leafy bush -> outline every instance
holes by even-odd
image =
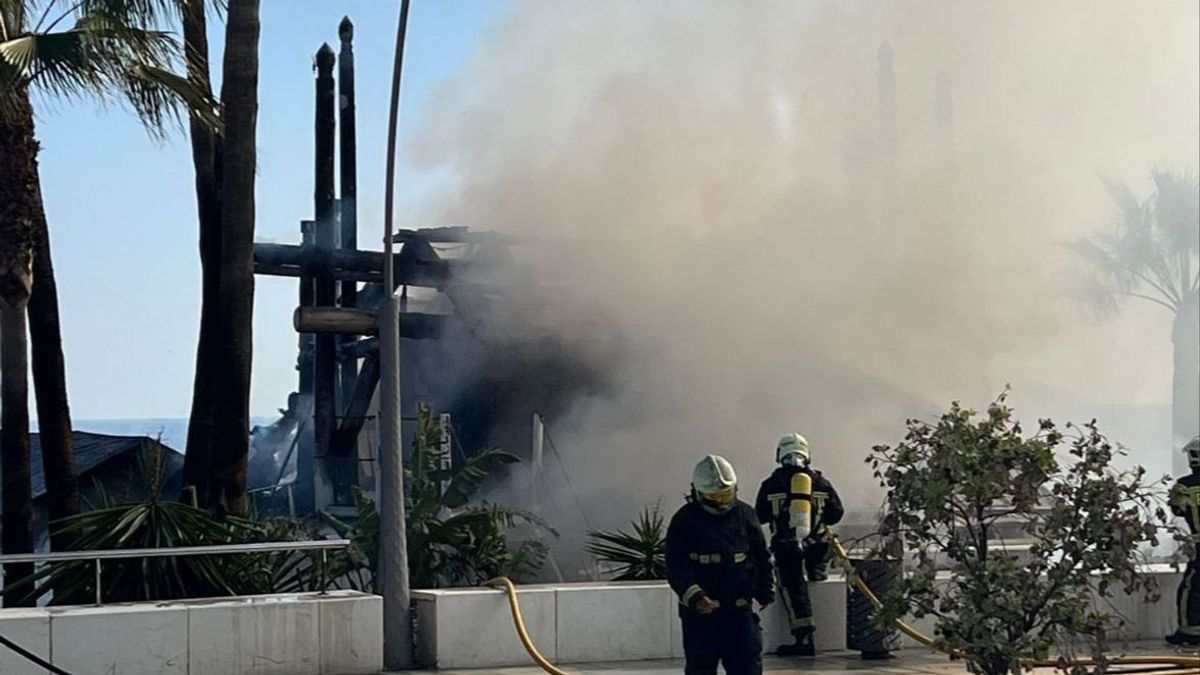
[[[632,533],[622,529],[612,531],[594,530],[588,532],[589,541],[586,545],[586,550],[596,557],[598,561],[616,568],[615,580],[657,580],[666,578],[665,552],[666,548],[664,519],[657,504],[645,508],[636,520],[631,523]]]
[[[1107,597],[1117,590],[1157,598],[1154,578],[1140,573],[1141,549],[1154,545],[1168,521],[1161,503],[1162,483],[1144,483],[1144,469],[1120,472],[1111,465],[1116,449],[1099,433],[1095,421],[1064,436],[1051,420],[1041,420],[1036,434],[1025,435],[1002,395],[982,416],[955,403],[935,424],[910,419],[905,440],[894,447],[878,445],[867,459],[885,490],[885,535],[916,553],[916,569],[887,596],[880,620],[895,619],[910,611],[918,617],[934,615],[938,640],[961,651],[972,673],[996,675],[1019,671],[1021,660],[1046,657],[1054,646],[1082,638],[1097,655],[1105,648],[1106,633],[1122,620],[1097,608],[1092,596]],[[1032,542],[1025,562],[997,547],[1003,522],[1023,524],[1024,539]],[[934,581],[939,555],[950,562],[949,579]]]

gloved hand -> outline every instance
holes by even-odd
[[[699,593],[692,603],[692,607],[699,615],[710,615],[719,605],[705,594]]]

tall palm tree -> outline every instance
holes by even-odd
[[[211,367],[217,360],[218,321],[217,298],[220,280],[221,230],[221,138],[213,127],[193,113],[189,114],[191,143],[199,224],[199,247],[202,275],[201,315],[184,468],[184,483],[193,493],[195,504],[208,506],[212,439],[220,390],[217,371]],[[187,56],[187,78],[193,87],[211,97],[206,10],[206,0],[182,0],[184,46]]]
[[[232,513],[242,515],[247,511],[246,475],[249,446],[249,405],[252,349],[252,320],[254,289],[253,244],[255,224],[255,188],[259,21],[259,0],[230,0],[228,5],[221,99],[223,108],[224,136],[222,146],[220,279],[216,298],[221,312],[217,359],[208,366],[221,371],[223,388],[218,400],[211,444],[212,472],[216,489],[210,496]]]
[[[79,506],[57,300],[48,229],[42,202],[37,161],[38,148],[31,93],[63,99],[90,97],[102,100],[123,97],[153,134],[162,134],[177,117],[176,102],[182,99],[212,118],[212,105],[169,70],[178,60],[178,43],[168,34],[153,28],[171,9],[171,3],[142,0],[85,0],[60,6],[59,0],[0,0],[0,303],[11,312],[28,310],[30,334],[33,340],[33,365],[50,515],[53,520],[78,512]],[[29,469],[26,397],[24,322],[10,316],[5,319],[6,343],[23,352],[5,359],[0,378],[4,379],[6,426],[2,451],[15,480]],[[68,542],[56,536],[56,548]],[[20,545],[6,541],[8,551]],[[25,509],[13,504],[14,515]],[[59,28],[70,19],[72,26]]]
[[[1155,192],[1143,198],[1134,193],[1127,185],[1106,181],[1105,185],[1120,210],[1120,218],[1110,231],[1075,242],[1072,247],[1089,261],[1096,272],[1092,298],[1103,312],[1115,313],[1124,299],[1133,298],[1159,306],[1171,313],[1173,321],[1173,381],[1172,426],[1173,448],[1178,449],[1200,431],[1200,184],[1195,175],[1187,172],[1152,171]],[[1182,453],[1175,452],[1172,468],[1181,473],[1184,465]]]
[[[201,506],[243,515],[247,509],[246,470],[249,447],[249,395],[252,346],[253,277],[259,17],[259,0],[232,0],[228,3],[221,97],[221,134],[215,134],[208,124],[194,116],[191,121],[192,150],[199,218],[203,288],[200,330],[183,480]],[[211,93],[207,39],[206,4],[204,0],[180,0],[183,15],[184,43],[188,58],[188,80],[194,89]]]

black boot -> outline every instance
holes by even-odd
[[[1165,641],[1170,644],[1177,646],[1184,646],[1189,647],[1200,646],[1200,636],[1195,636],[1178,631],[1165,637]]]
[[[794,632],[795,642],[789,645],[781,645],[778,649],[776,653],[781,656],[790,656],[811,657],[815,656],[815,649],[813,639],[813,632],[811,628],[806,631],[803,630]]]

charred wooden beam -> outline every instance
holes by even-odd
[[[312,513],[316,510],[315,493],[315,439],[311,419],[299,426],[297,433],[297,489],[294,497],[299,513]],[[314,355],[315,347],[314,336],[310,334],[300,334],[297,368],[299,372],[299,391],[303,408],[310,412],[314,393]],[[299,282],[299,307],[312,307],[314,300],[314,283],[310,269],[303,267]],[[301,222],[302,246],[298,248],[302,251],[311,251],[314,244],[314,222],[305,220]]]
[[[397,286],[404,285],[438,288],[447,283],[453,274],[470,266],[469,262],[425,259],[404,256],[402,252],[394,255],[395,279]],[[301,246],[285,244],[256,243],[254,247],[255,273],[276,276],[299,277],[303,276],[306,264],[311,264],[314,254]],[[326,264],[332,268],[333,278],[341,280],[349,279],[367,283],[382,283],[384,253],[377,251],[359,251],[333,250]]]
[[[330,307],[298,307],[293,316],[293,325],[298,332],[322,335],[348,334],[373,336],[378,333],[377,313],[367,310]],[[410,339],[428,339],[440,337],[444,332],[450,317],[443,315],[419,313],[405,313],[400,316],[400,337]]]
[[[315,142],[314,165],[314,205],[316,229],[315,286],[315,308],[333,308],[336,303],[336,288],[330,262],[335,242],[334,190],[335,132],[334,52],[328,44],[323,44],[316,54],[315,110],[314,123]],[[317,457],[326,457],[330,453],[335,423],[337,384],[336,335],[329,333],[316,333],[314,423]],[[332,483],[333,472],[327,462],[323,472],[328,482]]]
[[[339,204],[340,226],[339,250],[352,251],[357,250],[357,207],[356,203],[357,179],[355,76],[353,45],[354,26],[349,17],[344,17],[339,26],[340,51],[338,57],[338,108],[340,200]],[[343,401],[348,401],[353,397],[358,368],[357,359],[341,359],[339,363],[340,394]],[[340,282],[340,306],[353,309],[357,304],[357,280],[343,278]],[[351,336],[339,337],[339,349],[356,340]]]
[[[363,338],[350,343],[344,344],[339,348],[339,356],[344,359],[359,359],[364,358],[373,353],[378,353],[378,337]]]
[[[379,356],[377,350],[367,355],[363,362],[362,367],[355,381],[353,393],[347,402],[345,410],[338,427],[334,450],[336,454],[347,455],[352,454],[354,445],[367,417],[368,410],[379,380],[380,373]]]

